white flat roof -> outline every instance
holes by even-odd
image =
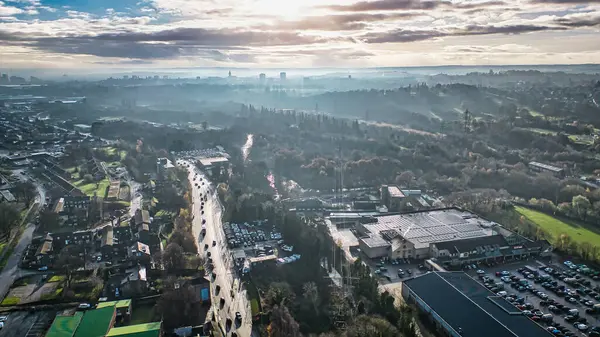
[[[228,159],[225,157],[216,157],[212,158],[202,158],[198,159],[203,166],[210,166],[217,163],[223,163],[228,162]]]
[[[381,238],[380,232],[386,230],[396,230],[401,236],[414,244],[416,249],[428,247],[430,243],[450,241],[462,239],[491,236],[495,232],[490,228],[494,223],[480,218],[471,213],[460,211],[455,209],[433,211],[382,216],[376,217],[379,222],[371,224],[365,224],[364,227],[371,232],[371,237]]]

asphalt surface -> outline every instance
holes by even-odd
[[[559,323],[567,328],[577,336],[586,336],[588,335],[578,331],[576,327],[571,323],[565,321],[563,317],[568,313],[556,313],[550,312],[546,306],[541,306],[540,303],[543,300],[529,291],[519,292],[515,289],[511,288],[509,284],[505,284],[505,291],[518,297],[524,297],[526,302],[531,303],[535,309],[539,309],[545,314],[549,313],[553,315],[553,321]],[[585,313],[586,306],[579,303],[571,303],[566,301],[564,297],[559,297],[552,291],[544,289],[540,283],[534,283],[532,279],[529,284],[533,284],[534,288],[543,292],[555,301],[573,309],[578,309],[580,316],[586,318],[588,322],[585,324],[590,327],[600,325],[598,318]],[[499,265],[491,268],[479,267],[485,271],[487,276],[491,277],[498,282],[502,282],[499,277],[495,276],[495,272],[500,271],[507,271],[522,278],[523,276],[516,270],[527,265],[537,268],[542,264],[548,265],[548,262],[539,262],[536,260],[531,259],[504,265]],[[564,285],[572,289],[574,288],[552,277],[552,280],[557,280],[559,285]],[[469,270],[468,273],[478,280],[474,270]],[[540,322],[542,326],[547,327],[552,325]],[[588,297],[587,298],[597,304],[597,301]],[[550,266],[553,268],[556,266]]]
[[[134,181],[129,181],[131,199],[129,213],[130,217],[134,217],[136,210],[141,208],[142,196],[142,195],[137,193],[140,191],[140,184]]]
[[[33,237],[33,233],[35,229],[35,225],[31,223],[28,223],[20,238],[18,243],[8,260],[6,265],[0,274],[0,299],[4,298],[13,282],[17,279],[35,273],[34,271],[27,271],[19,269],[19,263],[23,252],[26,248],[28,244],[30,244]],[[34,201],[40,204],[40,207],[45,204],[45,191],[38,183],[36,186],[38,193]]]
[[[198,239],[199,253],[206,257],[210,251],[214,267],[212,272],[216,275],[214,279],[209,272],[211,283],[211,291],[213,311],[219,325],[226,336],[232,336],[234,332],[241,337],[249,337],[252,333],[252,322],[250,305],[245,291],[236,275],[235,265],[228,249],[225,235],[222,229],[221,215],[222,208],[215,190],[211,184],[206,180],[206,176],[190,163],[189,178],[193,191],[193,233]],[[201,235],[203,218],[206,220],[206,235]],[[201,196],[207,193],[208,197],[202,210]],[[241,314],[242,320],[240,325],[235,320],[236,312]],[[227,329],[227,320],[230,320],[231,328]],[[221,306],[221,300],[226,302]],[[209,249],[204,249],[207,244]],[[221,288],[217,292],[217,286]],[[194,186],[198,183],[199,187]],[[194,182],[196,173],[197,177]]]
[[[17,278],[28,275],[26,271],[21,271],[18,265],[23,252],[32,239],[35,227],[33,224],[29,223],[25,229],[19,241],[2,272],[0,275],[0,298],[4,298],[4,297],[12,284]]]

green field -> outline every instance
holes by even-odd
[[[540,134],[547,135],[555,135],[558,133],[555,131],[538,128],[521,128],[525,130],[526,130]]]
[[[516,206],[515,210],[532,222],[546,231],[552,236],[552,241],[556,241],[561,234],[566,234],[575,242],[579,243],[588,242],[593,245],[600,245],[600,234],[590,229],[584,224],[578,223],[574,221],[562,220],[551,216],[544,213],[529,209],[524,207]]]
[[[99,182],[98,187],[96,186],[96,182],[91,183],[87,184],[82,180],[77,180],[72,184],[77,187],[84,193],[89,196],[93,196],[96,192],[98,197],[105,197],[107,187],[111,184],[107,177]]]
[[[585,145],[592,145],[594,140],[592,136],[586,135],[569,135],[569,137],[568,137],[572,142]]]

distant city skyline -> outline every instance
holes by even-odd
[[[301,67],[384,67],[394,66],[572,64],[598,63],[600,59],[600,2],[596,0],[313,0],[292,1],[272,0],[105,0],[100,2],[53,0],[1,0],[0,5],[0,69],[64,69],[67,74],[106,69],[138,69],[196,67],[279,67],[287,69]]]

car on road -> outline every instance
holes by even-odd
[[[0,322],[4,322],[7,321],[8,317],[9,316],[3,315],[5,316],[0,316]]]
[[[78,305],[78,309],[81,310],[86,310],[91,308],[91,305],[88,303],[81,303]]]

